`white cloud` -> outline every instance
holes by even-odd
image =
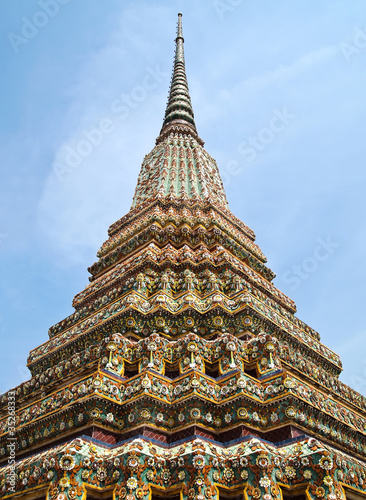
[[[337,54],[339,50],[338,47],[332,46],[327,46],[311,52],[300,57],[291,64],[289,65],[279,65],[275,70],[266,72],[265,74],[253,77],[246,80],[238,86],[241,87],[261,88],[275,81],[293,78],[317,65],[329,60]]]
[[[94,147],[88,156],[84,157],[75,168],[63,170],[57,161],[52,166],[57,168],[57,175],[51,167],[39,204],[38,222],[46,242],[50,245],[64,263],[81,263],[85,265],[84,255],[87,249],[96,251],[107,236],[107,229],[109,225],[129,211],[139,170],[144,154],[141,149],[141,138],[137,137],[132,126],[130,131],[125,123],[120,123],[115,119],[113,132],[104,138],[100,145]],[[70,144],[80,144],[80,136],[78,134],[70,139]],[[147,147],[146,140],[142,139],[143,147]],[[147,134],[155,134],[147,127]],[[54,157],[59,158],[61,154],[59,150]]]
[[[121,37],[115,33],[111,33],[111,42],[90,55],[76,76],[73,88],[67,90],[71,97],[68,106],[64,111],[64,128],[68,133],[59,132],[59,138],[38,205],[38,224],[46,244],[54,251],[60,265],[66,266],[78,263],[85,265],[85,252],[96,251],[106,238],[108,226],[129,211],[137,178],[144,155],[152,148],[162,122],[164,101],[167,94],[170,73],[167,63],[163,66],[155,59],[150,60],[149,65],[141,60],[134,67],[134,75],[127,71],[131,66],[131,61],[125,58],[126,50],[118,50],[116,44],[122,44]],[[119,66],[119,76],[114,79],[109,76],[115,74],[115,65]],[[130,36],[134,44],[136,39]]]

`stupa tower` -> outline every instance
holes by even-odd
[[[321,343],[319,334],[296,317],[296,304],[273,285],[274,273],[266,266],[266,258],[256,244],[254,232],[230,212],[216,162],[205,150],[197,132],[186,76],[183,45],[182,17],[179,13],[173,73],[163,125],[153,150],[144,158],[130,212],[109,227],[108,238],[99,251],[97,260],[90,268],[90,283],[73,299],[74,313],[49,329],[49,340],[29,353],[28,364],[32,378],[3,395],[0,425],[1,498],[50,499],[111,499],[144,500],[166,498],[208,500],[236,498],[274,500],[286,498],[335,499],[366,498],[366,473],[365,398],[338,380],[342,365],[339,356]],[[8,420],[8,410],[15,400],[15,418]]]

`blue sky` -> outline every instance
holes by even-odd
[[[344,370],[341,379],[366,395],[366,328],[363,316],[366,295],[365,230],[366,5],[364,0],[315,2],[282,0],[147,1],[55,0],[3,0],[0,5],[0,46],[3,69],[1,81],[0,154],[2,172],[0,234],[0,327],[2,343],[0,370],[0,393],[29,378],[25,365],[28,351],[46,341],[48,328],[72,312],[71,300],[88,282],[87,267],[93,263],[99,246],[106,239],[108,226],[129,211],[142,159],[152,148],[162,123],[171,73],[177,13],[182,10],[187,72],[198,132],[206,143],[206,149],[218,162],[232,212],[252,228],[272,270],[277,274],[274,284],[296,301],[299,317],[320,332],[323,342],[342,356]]]

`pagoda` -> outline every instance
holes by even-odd
[[[97,254],[98,259],[89,269],[91,282],[73,300],[74,313],[49,329],[49,340],[29,353],[28,365],[32,378],[3,395],[0,425],[0,494],[2,498],[46,499],[207,500],[355,499],[366,498],[366,399],[338,379],[342,369],[339,356],[321,343],[319,334],[295,316],[296,304],[272,284],[274,273],[267,267],[265,256],[256,244],[254,232],[230,212],[216,161],[205,151],[203,142],[197,133],[186,76],[183,44],[182,17],[179,13],[172,80],[163,125],[153,150],[144,158],[130,212],[109,227],[108,238]]]

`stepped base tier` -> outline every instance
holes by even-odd
[[[28,363],[32,378],[3,395],[0,425],[0,494],[2,498],[51,499],[124,499],[131,500],[184,499],[327,499],[366,498],[366,399],[338,379],[342,369],[339,356],[321,343],[319,334],[296,317],[296,304],[272,284],[274,273],[267,267],[265,256],[255,242],[254,232],[230,212],[216,162],[210,157],[196,131],[185,71],[181,18],[179,14],[172,82],[163,126],[153,151],[144,158],[130,212],[110,227],[107,239],[90,269],[90,283],[73,299],[74,313],[49,329],[49,341],[30,352]],[[15,405],[15,418],[9,420],[7,411]]]

